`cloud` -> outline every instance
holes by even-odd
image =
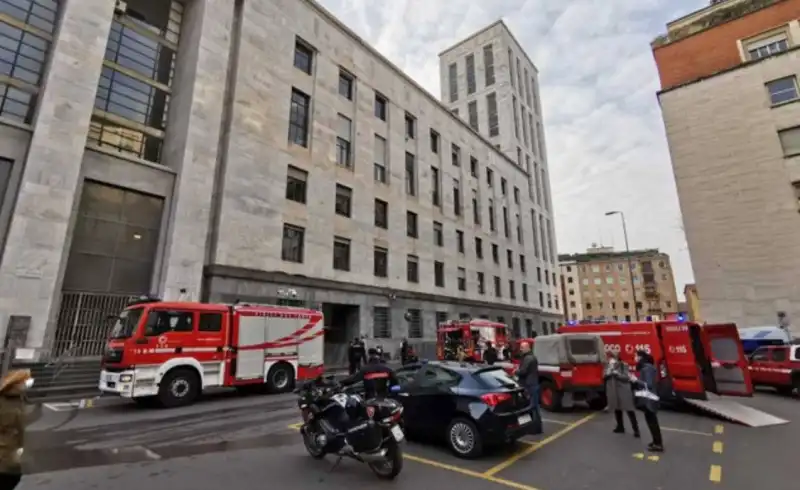
[[[499,18],[503,18],[539,69],[558,245],[560,253],[581,252],[595,242],[624,248],[620,220],[603,216],[605,210],[621,210],[626,214],[631,248],[659,248],[672,256],[679,293],[693,278],[656,92],[660,88],[649,44],[670,20],[703,7],[708,0],[525,0],[397,0],[388,3],[368,0],[317,0],[432,93],[440,94],[438,53]]]

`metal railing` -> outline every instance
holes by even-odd
[[[51,351],[51,357],[57,359],[102,356],[109,332],[114,323],[107,317],[114,315],[118,315],[129,303],[138,297],[129,295],[76,292],[63,292],[57,322],[55,338]]]

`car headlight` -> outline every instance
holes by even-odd
[[[124,374],[120,376],[120,382],[125,383],[132,382],[133,378],[133,376],[129,374]]]

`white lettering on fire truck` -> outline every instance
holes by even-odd
[[[688,326],[686,325],[680,325],[678,326],[669,326],[665,327],[666,332],[676,333],[677,332],[688,332]]]
[[[668,347],[668,351],[673,354],[684,354],[688,353],[688,347],[685,345],[671,345]]]

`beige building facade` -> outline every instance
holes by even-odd
[[[790,322],[800,316],[800,200],[800,95],[797,78],[800,73],[800,23],[800,0],[748,1],[720,2],[668,26],[668,33],[654,42],[654,53],[663,82],[659,97],[695,279],[697,298],[703,321],[714,322],[734,322],[741,326],[777,324],[778,312],[786,312]]]
[[[551,291],[537,277],[536,251],[542,235],[532,227],[536,201],[520,187],[529,181],[528,173],[315,2],[308,0],[176,0],[155,2],[147,0],[1,0],[3,29],[15,33],[14,52],[4,54],[8,72],[0,78],[0,238],[3,244],[0,266],[0,333],[14,334],[17,345],[55,354],[90,356],[102,353],[106,334],[105,316],[117,313],[132,297],[152,293],[167,299],[272,303],[286,299],[323,310],[329,330],[325,340],[340,347],[358,333],[384,340],[387,349],[404,337],[432,341],[437,321],[465,316],[505,321],[519,333],[539,331],[559,320],[558,306],[542,307]],[[332,349],[325,357],[341,357],[341,349]],[[485,181],[487,171],[495,175],[495,186]],[[504,223],[501,207],[515,220]]]
[[[586,253],[559,256],[565,281],[564,301],[567,305],[568,321],[634,321],[638,317],[641,321],[647,318],[664,319],[670,314],[679,313],[679,307],[673,274],[669,256],[656,250],[636,250],[629,252],[617,252],[608,247],[588,249]]]

